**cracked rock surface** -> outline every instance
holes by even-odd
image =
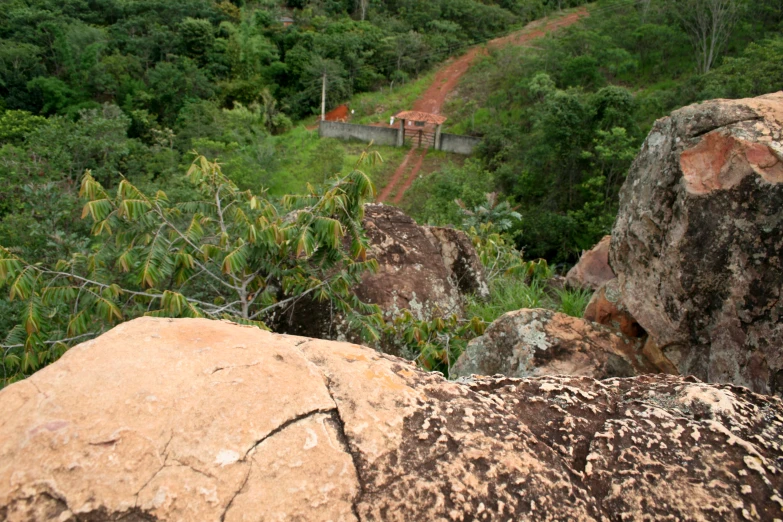
[[[682,375],[691,374],[710,382],[731,382],[761,393],[783,393],[783,190],[783,91],[751,99],[737,100],[715,100],[686,107],[655,123],[628,175],[620,194],[620,209],[611,235],[610,264],[618,275],[625,306]]]
[[[204,320],[142,318],[120,325],[101,337],[71,349],[59,361],[0,392],[0,521],[166,521],[385,520],[391,521],[546,520],[772,520],[782,517],[783,403],[730,385],[707,385],[690,378],[659,375],[600,381],[584,377],[474,378],[453,382],[419,371],[405,361],[356,345],[275,334],[229,323]]]

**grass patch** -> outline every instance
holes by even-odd
[[[368,147],[367,143],[348,141],[319,137],[317,131],[307,130],[303,124],[286,133],[272,138],[274,144],[277,163],[268,184],[269,193],[274,196],[305,192],[307,183],[319,184],[339,173],[345,175],[354,169],[360,154]],[[378,188],[383,186],[403,157],[408,149],[373,145],[373,149],[380,153],[384,161],[374,166],[366,166],[362,168]]]
[[[573,290],[565,288],[549,288],[547,279],[534,278],[528,282],[523,278],[515,276],[504,275],[497,278],[490,283],[490,300],[483,302],[470,298],[467,304],[466,313],[467,317],[477,317],[489,324],[505,313],[521,309],[541,308],[556,311],[573,317],[582,318],[593,292],[587,290]]]

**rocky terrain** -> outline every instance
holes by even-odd
[[[363,224],[370,242],[368,258],[378,260],[379,273],[364,275],[362,282],[354,291],[363,302],[379,305],[386,318],[392,318],[402,310],[409,310],[418,320],[437,315],[462,314],[462,296],[469,293],[485,299],[489,292],[482,265],[467,234],[457,229],[421,226],[399,209],[381,204],[367,204]],[[330,309],[328,304],[303,299],[280,313],[274,324],[276,331],[326,339],[345,339],[348,329],[338,313]],[[394,351],[394,346],[387,346],[386,351]]]
[[[588,377],[480,378],[451,383],[436,374],[420,372],[408,362],[355,345],[274,334],[255,328],[208,320],[144,318],[125,323],[99,338],[74,347],[61,360],[0,392],[0,519],[9,521],[306,520],[709,520],[773,520],[781,517],[783,402],[736,386],[702,384],[696,379],[661,375],[599,381]]]
[[[628,377],[649,373],[658,373],[657,369],[642,353],[643,343],[639,339],[631,338],[613,329],[563,314],[543,309],[523,309],[505,314],[491,324],[483,335],[470,342],[452,370],[452,376],[487,375],[502,374],[506,376],[520,378],[547,375],[585,376],[600,379],[615,377]]]
[[[732,382],[762,393],[780,393],[783,388],[783,299],[783,146],[780,141],[783,122],[783,91],[757,98],[740,100],[716,100],[686,107],[657,122],[636,158],[621,193],[620,211],[612,232],[610,258],[626,308],[677,370],[713,382]]]

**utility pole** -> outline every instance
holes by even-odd
[[[323,73],[322,78],[322,89],[321,112],[321,121],[325,121],[325,112],[326,90],[326,80],[327,76],[326,73]]]

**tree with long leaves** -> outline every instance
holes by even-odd
[[[186,174],[201,195],[196,201],[174,202],[162,190],[148,195],[124,179],[112,194],[87,171],[81,182],[81,196],[86,200],[82,217],[93,220],[91,247],[51,266],[27,262],[11,249],[0,246],[0,284],[9,286],[11,299],[24,303],[18,323],[0,346],[0,386],[19,380],[61,356],[70,346],[97,336],[119,322],[145,315],[164,317],[204,317],[230,320],[265,328],[264,320],[274,311],[304,297],[330,301],[365,339],[376,341],[381,320],[378,308],[361,302],[351,290],[366,270],[377,271],[377,262],[366,259],[367,241],[361,226],[364,202],[375,197],[374,186],[358,165],[381,158],[375,153],[364,153],[354,171],[317,188],[308,186],[308,194],[285,197],[277,204],[262,194],[239,190],[223,173],[219,164],[198,155]]]

